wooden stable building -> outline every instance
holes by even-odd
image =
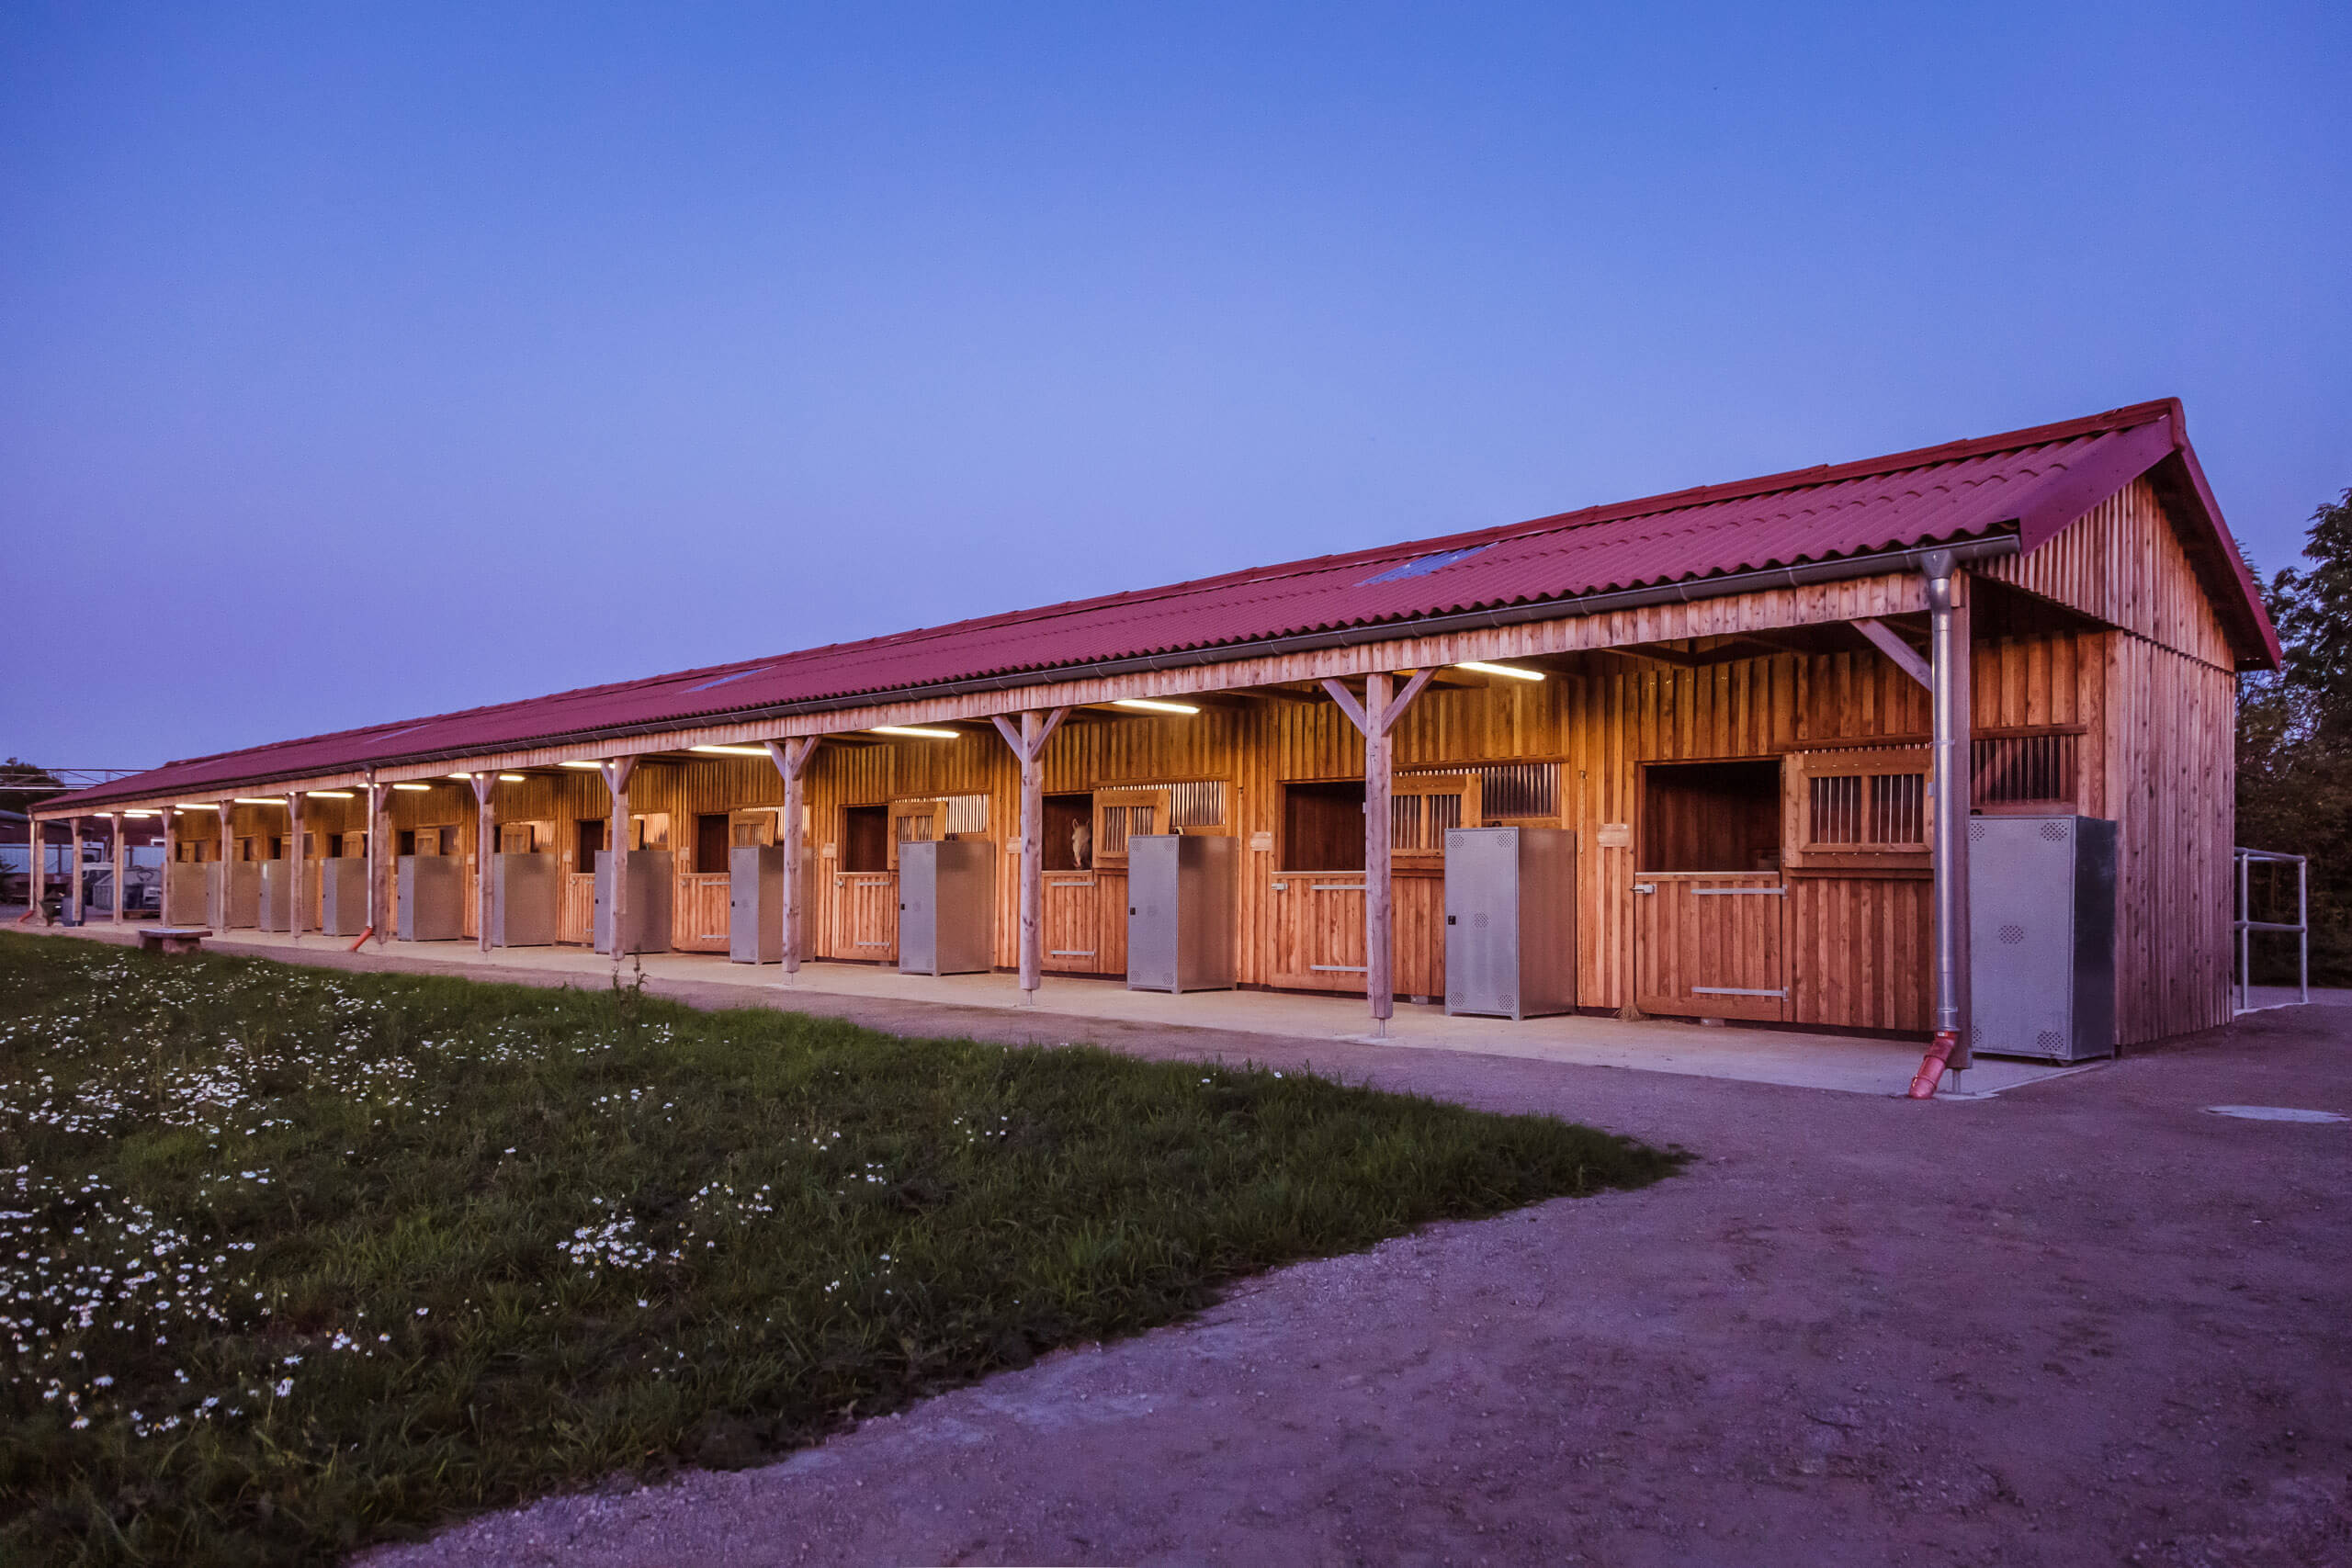
[[[995,963],[1023,975],[1125,976],[1129,838],[1175,832],[1237,840],[1230,960],[1238,984],[1421,1002],[1446,998],[1442,854],[1449,829],[1510,824],[1569,829],[1576,849],[1574,939],[1548,960],[1572,968],[1577,1009],[1923,1034],[1958,1028],[1968,1004],[1964,931],[1966,816],[2068,813],[2118,823],[2114,1033],[2123,1044],[2218,1024],[2230,1017],[2234,677],[2276,663],[2277,640],[2187,440],[2179,404],[2166,400],[2008,434],[808,651],[176,762],[44,805],[48,820],[168,814],[174,878],[212,861],[286,860],[302,927],[319,930],[324,861],[364,858],[374,941],[397,930],[397,856],[461,856],[470,881],[464,932],[485,942],[483,847],[557,857],[564,942],[590,942],[595,857],[667,852],[674,948],[728,953],[731,848],[787,844],[788,964],[895,961],[904,846],[951,838],[997,845]]]

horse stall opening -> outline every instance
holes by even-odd
[[[1652,1013],[1781,1021],[1788,1015],[1786,901],[1781,874],[1781,766],[1774,759],[1644,765],[1637,811],[1640,852],[1634,905],[1638,1010]]]

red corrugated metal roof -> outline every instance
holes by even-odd
[[[843,700],[1182,650],[1232,648],[1339,627],[1408,625],[1417,619],[1964,541],[2015,529],[2030,550],[2120,487],[2179,454],[2211,532],[2208,580],[2249,661],[2276,660],[2276,637],[2185,444],[2178,404],[2167,400],[2079,420],[1856,463],[1767,476],[1464,534],[1310,559],[757,660],[179,761],[48,804],[44,808],[221,789],[246,781],[320,775],[411,757],[492,752],[589,731],[700,720],[788,704]]]

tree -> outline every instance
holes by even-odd
[[[18,811],[27,811],[33,806],[65,792],[62,781],[51,772],[11,756],[0,763],[0,807]]]
[[[2270,581],[2264,597],[2283,645],[2281,669],[2240,678],[2237,744],[2237,840],[2240,844],[2309,856],[2313,979],[2352,984],[2352,488],[2335,502],[2317,508],[2306,535],[2303,567],[2281,569]],[[2277,964],[2257,963],[2257,978],[2277,976]]]

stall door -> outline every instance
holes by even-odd
[[[1283,987],[1362,994],[1365,987],[1365,886],[1363,872],[1329,874],[1289,874],[1273,879],[1273,984]]]
[[[1097,875],[1091,873],[1047,873],[1043,874],[1042,908],[1044,948],[1042,966],[1048,971],[1080,974],[1109,973],[1108,956],[1103,951],[1102,886]]]
[[[1711,1017],[1780,1021],[1789,1017],[1785,889],[1779,873],[1738,874],[1645,873],[1634,883],[1636,1006],[1645,1012],[1668,1016]]]
[[[896,873],[845,873],[836,875],[836,927],[833,952],[837,957],[853,960],[890,963],[897,962],[899,899]]]

